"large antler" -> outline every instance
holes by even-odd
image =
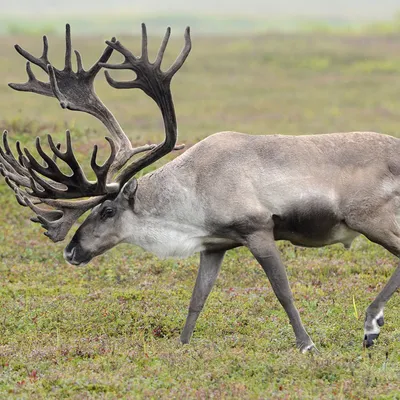
[[[28,60],[26,64],[26,69],[28,76],[28,81],[23,84],[10,83],[9,86],[15,90],[31,92],[57,98],[62,108],[89,113],[99,119],[105,126],[115,142],[117,153],[114,161],[113,168],[117,169],[124,165],[137,151],[133,149],[130,141],[113,115],[97,96],[94,89],[94,79],[102,67],[102,63],[107,62],[113,51],[112,47],[107,47],[97,62],[88,70],[84,70],[81,56],[79,52],[75,50],[77,62],[77,71],[73,72],[71,59],[72,53],[71,36],[69,23],[66,26],[66,40],[65,65],[62,70],[56,69],[50,62],[48,58],[48,41],[46,36],[43,36],[43,52],[40,58],[35,57],[17,45],[14,46],[18,53]],[[49,76],[49,83],[38,81],[31,69],[31,63],[38,66],[46,72]],[[115,43],[115,38],[112,38],[111,43]]]
[[[168,71],[162,72],[160,67],[170,34],[169,27],[161,45],[156,61],[152,64],[148,61],[146,27],[142,23],[142,54],[139,59],[113,38],[100,58],[88,71],[84,70],[80,54],[76,50],[77,72],[72,71],[70,26],[66,25],[66,41],[65,64],[63,71],[56,69],[49,63],[47,37],[43,36],[43,52],[40,58],[35,57],[16,44],[15,49],[27,60],[26,69],[29,80],[23,84],[8,84],[15,90],[31,92],[57,98],[62,108],[86,112],[98,118],[107,128],[113,138],[106,138],[110,145],[111,153],[107,161],[101,166],[96,163],[97,146],[94,147],[91,159],[91,166],[97,178],[96,182],[88,181],[73,152],[70,133],[66,133],[66,150],[62,151],[54,143],[52,137],[48,135],[48,142],[53,155],[49,156],[43,149],[39,139],[36,140],[36,149],[44,163],[38,162],[28,149],[22,150],[18,141],[16,145],[18,157],[14,156],[8,143],[7,132],[3,134],[3,150],[0,146],[0,172],[4,175],[9,186],[14,190],[19,204],[30,207],[38,216],[32,220],[40,223],[47,230],[46,235],[53,241],[63,240],[74,222],[85,212],[101,202],[108,196],[115,196],[126,182],[139,171],[174,149],[179,149],[183,146],[175,147],[177,136],[177,125],[170,88],[170,81],[185,60],[191,48],[189,29],[185,32],[185,47],[178,58]],[[140,88],[156,101],[162,113],[166,135],[164,142],[158,145],[146,145],[134,148],[115,118],[95,94],[93,83],[95,77],[102,67],[113,69],[130,69],[136,72],[137,78],[130,82],[116,82],[106,73],[106,77],[111,86],[118,88]],[[30,63],[37,65],[49,74],[49,83],[38,81],[31,69]],[[119,65],[106,64],[114,48],[125,56],[125,62]],[[116,179],[112,179],[136,153],[150,151],[145,156],[127,166]],[[64,162],[72,171],[72,175],[65,175],[57,165],[57,160]],[[64,199],[76,199],[80,197],[93,197],[87,200],[67,201]],[[37,206],[43,203],[47,208]]]
[[[102,67],[110,69],[128,69],[136,72],[136,78],[131,81],[119,82],[114,80],[107,71],[105,73],[106,79],[111,86],[118,89],[127,89],[138,88],[142,90],[155,101],[161,111],[164,123],[165,131],[165,140],[141,158],[128,165],[117,178],[117,182],[122,186],[125,183],[138,172],[173,150],[177,140],[177,125],[174,107],[170,87],[171,79],[181,67],[185,61],[191,49],[190,29],[187,27],[185,33],[185,45],[177,59],[169,69],[165,72],[161,71],[161,65],[163,57],[170,35],[171,29],[168,27],[154,63],[151,63],[148,58],[147,39],[147,33],[145,24],[142,24],[142,50],[141,57],[136,57],[118,41],[106,41],[107,45],[122,54],[125,58],[124,62],[120,64],[115,64],[99,63]]]

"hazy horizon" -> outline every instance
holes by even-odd
[[[130,0],[114,0],[111,6],[109,1],[102,0],[94,1],[71,0],[67,2],[58,0],[40,0],[33,2],[29,0],[19,0],[15,2],[0,0],[0,5],[3,15],[17,15],[44,17],[54,15],[77,15],[88,16],[109,13],[159,14],[178,13],[185,14],[255,16],[268,19],[278,17],[286,18],[299,17],[348,19],[364,21],[368,20],[391,19],[400,12],[400,5],[398,0],[382,0],[378,2],[374,0],[354,0],[350,2],[343,0],[330,1],[310,0],[299,1],[295,0],[282,0],[278,2],[270,0],[249,0],[245,2],[234,0],[207,0],[193,2],[185,0],[170,0],[164,3],[157,0],[136,1]]]

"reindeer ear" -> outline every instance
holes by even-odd
[[[133,178],[127,182],[124,186],[122,190],[122,193],[125,199],[129,201],[133,200],[138,186],[137,180],[134,178]]]

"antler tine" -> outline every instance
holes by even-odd
[[[49,76],[50,84],[52,91],[54,95],[59,101],[61,108],[65,109],[66,108],[71,108],[71,107],[67,99],[64,95],[60,90],[57,81],[54,68],[51,64],[47,64],[47,71]]]
[[[165,73],[165,74],[169,79],[173,79],[172,78],[176,72],[180,69],[183,64],[188,56],[191,50],[191,48],[190,27],[187,27],[184,35],[185,43],[184,47],[174,63],[173,64]]]
[[[98,187],[97,191],[105,193],[109,192],[112,186],[114,191],[118,191],[119,186],[114,184],[107,184],[107,180],[109,173],[110,168],[113,164],[116,156],[116,149],[114,141],[111,138],[107,137],[105,139],[107,140],[110,146],[111,152],[109,158],[105,161],[103,165],[97,165],[96,160],[98,147],[95,144],[93,151],[91,159],[91,167],[97,177]]]
[[[101,65],[102,63],[106,63],[109,59],[113,51],[112,47],[107,46],[98,60],[87,72],[90,76],[95,76],[100,71],[102,67]],[[112,37],[111,42],[112,43],[116,42],[116,37]]]
[[[52,92],[50,84],[37,80],[31,68],[29,60],[26,64],[26,70],[28,77],[28,82],[20,84],[16,83],[9,83],[8,86],[15,90],[20,91],[32,92],[50,97],[54,97],[54,93]]]
[[[133,67],[131,61],[136,61],[137,59],[130,51],[117,40],[115,42],[109,41],[108,40],[104,42],[111,48],[117,51],[122,54],[125,58],[124,62],[120,64],[109,64],[104,62],[100,63],[100,66],[104,68],[113,69],[133,69]]]
[[[22,191],[21,190],[15,182],[7,176],[5,176],[5,181],[9,187],[13,190],[19,204],[23,206],[27,206],[27,205],[23,197]]]
[[[53,163],[57,163],[57,156],[53,153],[52,160],[55,162]],[[56,148],[58,150],[62,149],[61,148],[61,143],[57,143]]]
[[[8,163],[3,160],[0,163],[0,173],[6,178],[16,183],[17,185],[29,188],[31,184],[29,178],[26,177],[16,172]]]
[[[10,148],[8,141],[7,135],[7,131],[3,131],[3,142],[4,150],[0,145],[0,173],[4,176],[15,182],[18,185],[26,187],[30,187],[29,173],[23,162],[23,155],[20,148],[20,144],[18,141],[16,144],[18,155],[18,161],[15,157]]]
[[[48,230],[48,232],[43,233],[54,242],[57,242],[63,240],[70,229],[80,216],[97,205],[104,201],[106,196],[99,196],[85,200],[73,201],[69,201],[49,199],[40,199],[43,204],[59,210],[63,215],[57,219],[50,219],[44,215],[40,216],[37,212],[38,218],[37,222],[41,223],[44,228]],[[43,212],[42,208],[39,212]]]
[[[142,30],[142,50],[141,59],[145,61],[148,61],[148,42],[146,25],[143,23],[141,24]]]
[[[46,35],[44,35],[42,39],[43,39],[43,52],[41,58],[44,62],[44,66],[45,66],[49,63],[48,58],[48,40]]]
[[[22,84],[14,83],[7,84],[14,90],[31,92],[52,97],[54,97],[54,94],[51,89],[50,84],[37,80],[31,69],[31,63],[38,66],[46,72],[47,72],[47,65],[49,64],[48,55],[48,41],[46,36],[43,36],[43,51],[41,57],[37,58],[22,48],[18,45],[15,46],[16,51],[23,57],[29,61],[26,64],[26,70],[28,77],[28,81]]]
[[[30,63],[38,66],[48,74],[48,66],[50,62],[48,58],[48,41],[46,36],[43,36],[43,51],[41,57],[35,57],[31,54],[22,48],[18,45],[15,46],[16,51],[28,61],[26,64],[26,70],[28,77],[28,81],[22,84],[14,83],[9,83],[9,86],[14,90],[31,92],[52,97],[56,97],[55,93],[54,93],[50,84],[45,82],[39,81],[35,76],[32,71]]]
[[[27,202],[23,193],[16,183],[14,183],[13,179],[12,181],[9,177],[5,176],[5,181],[10,188],[14,191],[14,194],[17,200],[18,204],[25,207],[28,206]],[[34,204],[35,203],[31,202],[32,206],[34,206]]]
[[[14,190],[19,204],[30,208],[36,215],[36,217],[32,217],[31,221],[38,223],[45,229],[48,230],[43,234],[48,237],[54,242],[62,241],[78,218],[87,211],[103,201],[105,197],[99,197],[86,200],[70,202],[45,199],[41,202],[57,209],[54,210],[41,208],[34,204],[29,195],[29,194],[23,192],[14,185]]]
[[[77,68],[77,72],[83,72],[84,70],[82,60],[82,58],[80,54],[77,50],[74,50],[75,56],[76,54]]]
[[[163,59],[164,53],[166,49],[169,39],[171,33],[171,29],[172,28],[168,27],[165,34],[159,50],[157,56],[156,60],[155,60],[154,64],[159,70]]]
[[[117,89],[132,89],[136,88],[144,90],[144,88],[142,84],[137,79],[130,81],[125,81],[123,82],[114,80],[107,71],[105,71],[105,75],[106,79],[110,86]],[[110,68],[113,69],[126,69],[124,68]],[[118,65],[122,67],[123,64]]]
[[[41,208],[36,206],[36,204],[41,204],[41,202],[37,200],[35,204],[31,199],[29,194],[21,190],[13,181],[6,177],[5,180],[8,185],[14,192],[19,204],[23,206],[31,208],[37,215],[52,220],[62,217],[62,211],[56,210],[50,210]],[[36,222],[38,221],[33,221]]]
[[[34,56],[25,50],[20,46],[17,44],[14,46],[17,52],[23,57],[32,63],[38,66],[44,70],[46,73],[47,71],[47,65],[49,64],[48,55],[48,40],[46,36],[43,36],[43,51],[41,57],[38,58]]]
[[[22,157],[23,155],[20,148],[20,143],[18,140],[16,143],[16,147],[18,154],[19,158],[17,160],[12,152],[8,142],[8,134],[7,130],[5,130],[2,137],[4,149],[0,146],[0,154],[3,160],[7,162],[16,172],[23,175],[27,171],[23,163]]]
[[[36,213],[37,218],[33,219],[33,222],[37,222],[41,224],[43,228],[48,230],[43,234],[49,238],[54,242],[62,241],[75,222],[77,221],[79,217],[92,208],[104,201],[104,196],[93,198],[87,200],[75,201],[70,202],[54,200],[44,199],[43,203],[48,205],[57,209],[60,214],[50,214],[50,211],[37,207],[35,209],[28,204],[28,206]]]
[[[66,24],[66,32],[65,39],[66,43],[65,58],[65,64],[64,71],[70,71],[72,70],[71,51],[72,46],[71,42],[71,38],[70,25],[68,24]]]
[[[68,232],[80,216],[97,205],[104,201],[104,196],[76,202],[63,202],[65,203],[57,202],[56,207],[62,212],[62,216],[57,219],[50,219],[48,214],[47,216],[38,216],[38,222],[48,231],[43,233],[54,242],[62,241],[64,239]]]
[[[45,153],[41,146],[40,138],[38,136],[36,139],[36,148],[40,156],[45,162],[47,166],[42,166],[32,155],[27,148],[23,149],[28,160],[27,165],[31,168],[43,175],[51,179],[55,179],[61,175],[62,173],[56,164],[54,160]]]

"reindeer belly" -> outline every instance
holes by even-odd
[[[343,243],[346,248],[349,248],[354,238],[360,234],[349,228],[346,224],[334,211],[331,207],[320,207],[301,208],[299,207],[285,215],[280,216],[276,215],[273,216],[274,224],[274,235],[276,240],[288,240],[296,245],[311,247],[320,247],[331,244],[338,243]]]

